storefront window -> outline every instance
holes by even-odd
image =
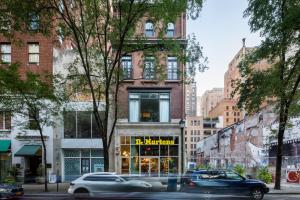
[[[178,165],[179,147],[178,143],[179,139],[177,136],[173,137],[145,136],[120,136],[121,150],[121,169],[122,173],[141,174],[155,176],[164,176],[171,172],[170,170],[178,170]],[[132,143],[129,145],[128,143]]]
[[[83,150],[75,149],[71,149],[67,150],[64,150],[64,177],[66,181],[71,181],[81,176],[82,174],[94,172],[100,172],[104,170],[104,166],[103,151],[100,149],[81,149]]]

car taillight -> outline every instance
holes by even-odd
[[[189,186],[193,187],[197,185],[193,182],[191,182],[190,181]]]

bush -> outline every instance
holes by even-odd
[[[39,167],[37,169],[37,175],[39,176],[43,176],[44,174],[44,165],[43,164],[39,164]]]
[[[244,176],[246,172],[245,168],[241,165],[240,166],[239,164],[235,166],[233,170],[237,173],[243,176]]]
[[[272,182],[272,174],[268,171],[268,167],[261,167],[258,171],[257,178],[262,181],[266,183],[267,183],[267,184]]]
[[[10,175],[6,177],[5,176],[4,183],[12,184],[16,183],[16,181],[14,177]]]

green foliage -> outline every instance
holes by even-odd
[[[69,85],[75,87],[70,89],[67,96],[72,96],[75,92],[91,97],[93,101],[93,112],[104,143],[104,157],[108,156],[108,149],[112,141],[115,125],[119,111],[117,106],[119,90],[119,86],[123,83],[121,60],[123,55],[129,55],[135,53],[142,58],[146,55],[150,55],[157,58],[163,54],[176,56],[182,64],[179,73],[184,77],[182,81],[193,79],[196,70],[203,71],[206,67],[207,58],[202,54],[202,48],[197,41],[195,37],[190,37],[187,41],[185,36],[170,38],[166,37],[167,24],[176,20],[186,15],[194,19],[198,17],[202,8],[203,0],[171,0],[155,1],[143,0],[139,1],[133,0],[126,1],[120,0],[107,1],[97,0],[73,1],[75,0],[39,0],[23,1],[18,6],[19,0],[4,0],[0,2],[0,6],[7,9],[6,13],[10,13],[10,18],[27,24],[29,22],[25,16],[33,12],[41,16],[40,19],[46,18],[51,20],[48,26],[56,30],[57,35],[62,42],[66,38],[72,41],[73,53],[77,56],[73,63],[66,67],[68,71],[66,78]],[[144,33],[145,20],[152,20],[156,37],[149,40]],[[166,64],[163,65],[159,64],[155,70],[157,71],[157,81],[165,79]],[[104,103],[104,116],[100,116],[98,110]],[[46,34],[47,29],[42,29],[37,31]],[[25,33],[24,26],[19,26],[17,30],[22,29]],[[108,169],[108,164],[104,163],[106,171]],[[184,66],[188,66],[186,70],[182,70]],[[47,35],[51,35],[51,28]],[[57,24],[57,28],[52,26]],[[110,159],[104,159],[106,162]],[[103,104],[99,104],[101,100]]]
[[[237,164],[234,168],[233,170],[237,173],[243,176],[245,175],[246,171],[246,169],[241,165]]]
[[[258,170],[257,177],[258,179],[266,183],[267,183],[267,184],[272,182],[272,174],[268,171],[268,167],[262,167]]]
[[[12,184],[16,183],[16,179],[12,176],[10,175],[6,177],[5,176],[4,183],[6,183]]]
[[[45,166],[43,164],[39,164],[38,168],[37,169],[37,175],[40,176],[44,176]]]
[[[16,181],[17,176],[19,172],[18,168],[14,165],[14,166],[11,167],[8,171],[9,175],[12,176]]]

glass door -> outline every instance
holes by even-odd
[[[140,161],[140,174],[144,175],[149,176],[149,170],[150,168],[149,163],[150,159],[146,157],[142,157]]]
[[[158,176],[159,174],[159,165],[158,158],[151,158],[150,161],[150,176]]]
[[[86,158],[82,158],[81,161],[81,174],[91,173],[90,172],[90,159]]]
[[[140,164],[140,174],[141,174],[148,176],[158,176],[159,174],[159,159],[156,157],[141,157]]]

